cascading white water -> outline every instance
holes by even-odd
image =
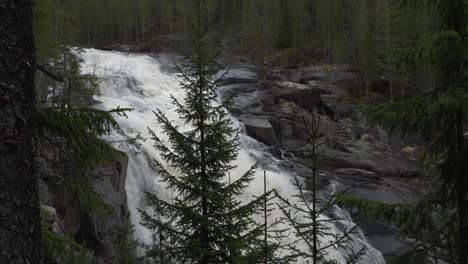
[[[81,67],[82,73],[91,73],[103,78],[100,88],[100,95],[95,98],[101,102],[97,107],[104,109],[110,109],[119,107],[135,109],[128,113],[128,118],[122,117],[117,117],[121,129],[112,132],[108,141],[117,142],[114,146],[128,153],[129,159],[126,188],[132,223],[135,225],[135,235],[140,241],[150,244],[152,237],[150,231],[141,225],[138,209],[144,210],[148,209],[144,200],[144,192],[156,193],[161,197],[170,198],[173,194],[160,181],[151,165],[153,159],[161,160],[159,154],[153,147],[151,140],[140,141],[141,145],[137,146],[124,142],[130,138],[134,138],[140,135],[144,138],[148,138],[148,127],[164,139],[160,126],[155,121],[153,111],[159,108],[178,126],[183,129],[186,125],[179,119],[171,100],[170,94],[179,99],[184,98],[184,92],[179,86],[179,80],[176,74],[163,72],[164,62],[171,61],[163,57],[157,58],[141,54],[131,54],[90,49],[86,49],[77,55],[82,59]],[[264,150],[264,145],[247,136],[241,135],[241,148],[236,164],[239,166],[230,173],[234,178],[241,175],[256,162],[260,161],[263,169],[267,170],[267,184],[269,189],[276,189],[279,194],[288,197],[296,192],[291,180],[293,175],[279,169],[277,165],[278,161]],[[376,264],[381,264],[385,263],[381,253],[367,244],[364,238],[361,234],[355,237],[356,248],[366,244],[368,251],[361,263]],[[250,200],[254,196],[263,193],[263,171],[257,171],[255,179],[247,190],[239,199],[246,201]],[[329,257],[344,263],[343,252],[336,250],[330,250]],[[339,211],[341,217],[348,220],[341,223],[346,226],[354,225],[345,211]],[[278,218],[280,214],[278,209],[275,213]],[[250,74],[246,72],[237,72],[243,74]],[[239,122],[233,122],[239,127]],[[294,240],[292,236],[288,239]]]

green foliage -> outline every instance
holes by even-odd
[[[430,206],[429,202],[425,200],[417,204],[391,204],[352,197],[343,193],[338,193],[336,196],[336,200],[345,207],[352,209],[357,209],[371,220],[385,222],[397,226],[402,234],[409,237],[419,235],[422,229],[430,230],[436,228],[436,223],[434,223],[433,215],[439,211],[436,206]]]
[[[281,225],[285,224],[284,218],[280,217],[276,218],[272,218],[272,212],[279,210],[276,206],[277,196],[275,190],[268,191],[267,182],[267,175],[265,170],[264,172],[264,190],[263,195],[264,197],[263,202],[257,213],[263,217],[263,222],[254,224],[261,233],[254,241],[250,242],[254,247],[251,261],[246,263],[255,263],[255,259],[258,262],[275,264],[288,263],[295,260],[295,258],[287,255],[288,254],[283,254],[287,248],[285,241],[288,237],[288,228]]]
[[[331,226],[337,224],[341,220],[331,214],[331,210],[338,204],[338,200],[333,197],[329,199],[319,199],[313,200],[310,192],[306,191],[304,185],[296,178],[294,184],[298,188],[298,193],[293,196],[298,202],[294,202],[279,196],[282,204],[278,205],[286,220],[290,225],[298,240],[293,241],[286,246],[292,253],[287,257],[290,261],[298,258],[302,258],[314,261],[311,263],[339,263],[335,260],[328,258],[328,250],[332,250],[343,249],[351,252],[347,256],[347,264],[359,263],[359,261],[366,253],[366,248],[362,247],[356,252],[353,247],[353,240],[352,236],[356,234],[358,226],[356,225],[350,228],[346,228],[339,233],[335,234],[331,231]],[[307,250],[301,249],[298,245],[304,243],[306,244]],[[321,206],[314,210],[314,203]]]
[[[109,111],[105,111],[88,108],[79,108],[39,107],[37,110],[37,118],[44,135],[52,136],[62,138],[65,142],[65,156],[62,161],[69,164],[63,180],[66,188],[79,208],[99,216],[112,212],[112,206],[106,204],[99,195],[95,192],[91,183],[93,179],[97,179],[93,171],[99,166],[110,165],[117,156],[126,156],[126,154],[115,149],[100,137],[109,133],[111,128],[118,125],[116,121],[112,116],[112,113],[124,114],[129,109],[117,109]]]
[[[433,35],[433,36],[429,43],[425,43],[425,45],[419,47],[402,49],[398,51],[401,55],[400,64],[409,64],[418,65],[422,63],[428,64],[436,70],[453,69],[458,65],[461,59],[466,59],[467,54],[463,52],[466,48],[462,36],[458,33],[454,31],[442,31]]]
[[[312,263],[338,263],[337,260],[329,259],[328,254],[328,250],[345,249],[351,251],[346,260],[347,264],[359,263],[359,261],[366,253],[366,248],[362,247],[356,252],[353,246],[353,237],[358,227],[354,226],[349,228],[347,227],[339,233],[334,234],[331,230],[331,226],[339,223],[341,219],[333,214],[332,210],[337,205],[339,200],[335,196],[327,197],[318,196],[316,182],[319,171],[324,164],[319,148],[323,144],[320,137],[320,117],[314,113],[310,118],[304,118],[304,123],[308,131],[311,149],[307,156],[311,163],[312,174],[305,179],[306,186],[299,178],[294,178],[294,184],[298,191],[293,197],[296,202],[291,201],[278,195],[281,202],[278,207],[282,212],[286,220],[290,225],[297,239],[286,246],[292,253],[288,258],[293,259],[301,258],[312,261]],[[306,251],[297,245],[306,244]]]
[[[80,29],[78,19],[80,10],[79,6],[84,0],[37,0],[35,3],[34,31],[36,42],[36,46],[37,58],[40,63],[48,62],[52,59],[58,59],[66,48],[63,46],[72,45],[75,40]]]
[[[52,232],[45,228],[43,228],[42,231],[44,251],[46,258],[53,263],[74,264],[89,264],[93,263],[90,258],[88,249],[82,245],[75,242],[73,238],[65,236],[62,236]]]
[[[58,153],[56,158],[59,163],[67,164],[59,174],[63,175],[61,180],[64,184],[64,192],[70,195],[73,201],[80,209],[102,217],[106,213],[112,213],[112,206],[108,205],[93,189],[92,182],[98,179],[94,171],[100,166],[111,165],[117,157],[126,157],[126,154],[114,148],[101,137],[108,135],[114,129],[119,126],[113,115],[120,115],[125,116],[126,112],[132,110],[118,108],[107,111],[86,107],[77,107],[74,103],[74,98],[92,96],[98,84],[98,77],[90,75],[81,75],[79,61],[69,50],[59,51],[61,59],[55,63],[62,66],[65,82],[58,87],[59,91],[45,102],[36,106],[36,118],[39,125],[40,136],[52,149],[56,149]]]
[[[138,264],[143,263],[143,259],[137,256],[137,250],[140,245],[139,241],[134,238],[134,228],[130,221],[130,215],[127,215],[126,219],[122,227],[117,230],[116,235],[116,239],[114,243],[117,253],[118,263],[123,264]]]
[[[418,66],[423,65],[429,66],[435,74],[433,85],[422,94],[400,102],[393,102],[380,105],[363,107],[370,123],[405,132],[417,132],[423,137],[430,139],[425,146],[426,152],[423,161],[431,185],[427,197],[415,205],[389,205],[341,196],[341,201],[349,205],[355,206],[372,217],[398,224],[403,235],[417,239],[414,248],[402,256],[394,259],[392,263],[422,263],[428,259],[440,259],[453,263],[466,263],[468,259],[466,248],[468,237],[468,221],[466,209],[466,196],[468,192],[468,186],[465,181],[466,175],[466,143],[464,125],[467,120],[468,103],[466,89],[466,64],[467,48],[465,34],[467,1],[427,1],[409,0],[401,2],[405,5],[419,6],[424,5],[437,15],[440,24],[429,40],[419,47],[401,50],[401,64]]]
[[[461,111],[466,112],[467,110],[465,106],[468,102],[468,96],[464,92],[454,89],[446,92],[442,95],[435,99],[433,94],[429,94],[398,102],[385,103],[375,106],[363,106],[362,108],[365,112],[371,124],[384,126],[391,129],[404,132],[417,131],[423,134],[428,131],[435,129],[443,130],[449,127],[453,124],[455,117],[454,113]]]
[[[52,0],[37,0],[35,6],[34,31],[36,42],[36,55],[38,61],[44,61],[52,57],[55,58],[59,54],[58,49],[59,49],[57,40],[53,37],[53,27],[52,23],[51,14],[53,7]]]
[[[180,131],[159,109],[155,113],[156,119],[168,137],[169,146],[155,132],[149,131],[154,142],[154,146],[159,152],[162,160],[167,161],[167,166],[161,161],[155,160],[156,170],[160,177],[175,194],[173,201],[166,201],[153,194],[147,194],[147,203],[153,207],[153,212],[141,212],[144,225],[160,233],[155,236],[160,244],[165,241],[171,244],[172,260],[187,263],[244,263],[253,256],[251,241],[261,234],[261,230],[249,227],[254,221],[253,216],[262,201],[263,196],[245,204],[233,198],[239,196],[252,180],[255,166],[231,183],[226,183],[226,176],[234,167],[231,163],[237,158],[239,134],[225,109],[226,104],[216,105],[216,87],[218,80],[213,80],[212,76],[218,72],[216,60],[219,53],[212,53],[207,43],[204,16],[206,10],[204,1],[197,1],[193,9],[197,12],[193,22],[192,43],[190,53],[185,56],[186,65],[179,67],[182,80],[180,84],[185,92],[184,102],[179,102],[176,98],[172,98],[180,118],[193,128],[188,131]]]
[[[414,204],[391,204],[352,197],[344,193],[340,193],[336,194],[336,198],[340,205],[351,210],[357,210],[362,214],[367,216],[369,221],[378,221],[396,226],[399,230],[399,235],[403,238],[418,238],[410,250],[400,256],[391,258],[390,263],[407,263],[411,261],[415,263],[425,263],[429,258],[454,261],[454,256],[450,256],[451,253],[446,251],[445,248],[452,243],[455,236],[455,229],[453,229],[453,205],[446,203],[449,198],[445,188],[440,188],[438,192],[432,193],[420,201]]]
[[[63,137],[67,139],[68,147],[75,157],[75,161],[81,165],[83,169],[89,170],[96,168],[97,165],[109,164],[115,156],[125,156],[125,154],[115,149],[99,137],[110,133],[111,129],[117,126],[117,122],[112,116],[113,113],[122,114],[130,109],[115,109],[110,111],[106,111],[89,108],[72,108],[50,107],[46,107],[37,109],[39,123],[49,131],[51,131],[57,136]]]
[[[361,93],[363,98],[371,91],[372,81],[383,76],[393,82],[400,79],[419,81],[418,77],[422,73],[428,73],[426,69],[415,67],[407,67],[397,70],[393,69],[396,63],[391,50],[409,47],[416,47],[424,41],[427,34],[433,26],[432,10],[417,8],[402,7],[397,0],[357,0],[352,3],[340,0],[318,0],[314,1],[302,0],[289,1],[281,0],[228,0],[224,1],[206,0],[205,9],[205,18],[207,22],[214,25],[206,34],[213,46],[223,45],[232,52],[246,55],[263,64],[265,57],[279,50],[285,50],[287,54],[283,63],[288,66],[306,66],[312,62],[335,63],[345,63],[353,65],[364,83]],[[62,44],[78,43],[82,45],[107,48],[116,44],[139,44],[144,48],[173,49],[180,46],[178,41],[189,38],[194,12],[190,1],[182,0],[123,0],[107,1],[85,0],[40,0],[38,4],[38,15],[43,14],[37,19],[39,47],[46,46],[46,40],[52,39]],[[43,29],[42,24],[47,24],[48,30]],[[400,96],[404,95],[405,91],[401,89]],[[445,9],[453,9],[450,5]],[[110,14],[102,17],[103,13]]]
[[[100,79],[93,75],[81,75],[80,70],[80,64],[77,58],[66,46],[73,44],[79,25],[78,16],[79,6],[85,1],[69,0],[37,0],[36,4],[35,17],[35,35],[37,42],[37,54],[38,62],[51,65],[50,70],[64,79],[64,83],[53,83],[54,91],[52,96],[48,89],[49,84],[37,93],[41,96],[40,100],[48,100],[40,102],[36,105],[36,111],[40,134],[40,151],[44,156],[53,158],[48,165],[58,175],[61,184],[59,192],[76,206],[80,210],[99,217],[114,213],[114,208],[105,202],[101,196],[94,191],[93,182],[100,180],[96,174],[96,168],[111,165],[117,157],[125,157],[126,154],[115,149],[101,137],[108,135],[114,129],[119,127],[113,115],[124,115],[129,109],[118,108],[109,111],[105,111],[76,105],[76,99],[91,97],[96,93]],[[71,237],[59,235],[44,227],[42,231],[46,256],[51,263],[93,263],[90,254],[90,250],[74,241]],[[127,239],[120,241],[122,263],[134,263],[130,252],[124,256],[124,246],[130,246],[130,243],[124,245]]]
[[[42,218],[42,236],[44,253],[47,263],[75,264],[89,264],[93,263],[91,258],[89,249],[86,246],[76,243],[73,238],[66,235],[61,235],[49,230],[48,224],[46,220],[51,216],[46,215],[46,211],[42,210],[41,212]]]
[[[103,217],[107,214],[112,214],[114,211],[114,207],[106,203],[100,195],[96,193],[91,183],[92,179],[86,174],[82,174],[81,177],[70,179],[64,179],[65,188],[68,193],[72,198],[72,202],[79,208],[91,214],[99,217]]]
[[[146,245],[146,251],[145,258],[151,263],[156,263],[160,264],[165,263],[171,264],[176,262],[178,252],[174,250],[175,245],[171,237],[166,237],[166,229],[173,230],[173,226],[172,224],[175,220],[175,216],[174,212],[169,210],[164,206],[162,206],[162,202],[156,195],[146,194],[147,203],[151,206],[154,211],[154,215],[145,212],[141,214],[142,218],[142,222],[153,233],[153,245]],[[157,217],[157,221],[152,220]]]

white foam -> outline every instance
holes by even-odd
[[[132,112],[128,113],[128,118],[117,117],[121,130],[112,132],[110,139],[115,142],[140,135],[148,139],[148,127],[155,131],[162,140],[166,139],[159,125],[155,123],[153,111],[159,108],[171,120],[182,129],[188,129],[184,123],[180,120],[172,104],[171,95],[182,101],[185,92],[178,86],[179,80],[176,75],[163,72],[160,61],[156,58],[140,54],[130,54],[92,49],[86,49],[78,55],[83,61],[81,65],[83,73],[93,73],[105,78],[100,87],[100,95],[95,98],[103,103],[99,107],[106,109],[110,109],[118,107],[133,108]],[[140,224],[140,216],[137,209],[147,210],[143,195],[145,191],[156,193],[162,197],[170,197],[174,194],[167,190],[151,167],[151,159],[155,158],[161,161],[159,154],[153,147],[153,143],[149,139],[141,143],[140,149],[126,143],[119,143],[114,145],[129,154],[129,165],[126,186],[128,201],[132,222],[135,226],[135,234],[139,240],[145,243],[151,243],[151,232]],[[258,160],[261,160],[267,170],[267,183],[269,189],[275,188],[282,196],[289,197],[296,192],[292,182],[292,174],[279,170],[276,165],[277,161],[264,151],[264,146],[256,141],[242,134],[241,139],[241,149],[236,163],[238,167],[232,171],[232,178],[240,176]],[[263,171],[256,171],[255,179],[243,195],[239,198],[246,202],[254,196],[263,193]],[[367,256],[362,263],[377,264],[385,263],[380,252],[370,247]],[[335,250],[330,250],[329,257],[344,262],[342,252]],[[255,76],[250,72],[243,70],[231,73],[234,77]],[[357,244],[368,244],[361,235]],[[277,209],[272,217],[279,217],[281,213]],[[352,225],[351,219],[345,225]],[[289,239],[294,240],[293,235]],[[347,215],[342,211],[343,216]],[[236,126],[240,125],[234,122]]]

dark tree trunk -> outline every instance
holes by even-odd
[[[466,157],[465,150],[464,123],[464,118],[462,113],[459,113],[457,117],[457,123],[456,127],[457,131],[457,161],[458,163],[456,175],[457,175],[456,181],[457,189],[457,201],[459,221],[458,223],[459,233],[459,245],[458,256],[460,264],[468,264],[468,255],[467,251],[468,245],[468,230],[466,216],[467,212],[466,211],[467,206],[466,203],[466,196],[467,192],[466,187],[466,174],[465,170],[466,166],[465,161]]]
[[[34,86],[35,58],[33,28],[33,0],[0,0],[0,263],[16,264],[25,263],[33,264],[42,262],[40,210],[34,166],[36,150],[34,112],[35,91]]]

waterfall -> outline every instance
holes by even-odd
[[[184,97],[184,91],[178,86],[179,80],[176,73],[167,70],[171,59],[165,55],[161,54],[152,56],[144,54],[132,54],[92,49],[86,49],[77,53],[81,61],[81,67],[82,73],[95,74],[102,78],[98,94],[95,99],[102,102],[95,107],[106,110],[118,107],[135,109],[128,113],[128,117],[116,117],[121,129],[113,131],[108,140],[114,142],[114,146],[127,153],[129,160],[126,187],[128,202],[132,222],[135,226],[135,236],[144,243],[150,243],[152,236],[149,230],[141,225],[138,209],[147,210],[144,198],[144,192],[156,193],[161,197],[169,198],[173,195],[159,179],[152,167],[152,159],[161,160],[159,154],[153,147],[153,143],[148,138],[148,127],[164,140],[161,128],[155,121],[153,111],[159,108],[177,126],[183,129],[187,126],[179,118],[172,103],[170,96],[180,99]],[[267,170],[267,185],[269,189],[275,189],[286,198],[297,192],[291,182],[293,175],[289,172],[281,170],[277,165],[278,161],[266,151],[264,145],[243,134],[241,134],[241,147],[236,164],[239,166],[230,173],[234,178],[241,175],[249,168],[258,161],[261,167],[255,175],[255,179],[247,190],[239,199],[246,201],[250,200],[255,195],[263,194],[263,170]],[[385,262],[380,252],[368,245],[363,235],[355,236],[356,247],[366,245],[368,249],[367,254],[362,263],[381,264]],[[329,257],[344,263],[343,252],[331,249],[329,253]],[[340,211],[344,226],[353,226],[352,221],[345,211]],[[139,141],[138,147],[125,141],[140,136],[147,140]],[[281,215],[279,210],[275,210],[273,217]],[[234,121],[234,125],[241,126],[238,122]],[[292,235],[287,239],[295,239]]]

